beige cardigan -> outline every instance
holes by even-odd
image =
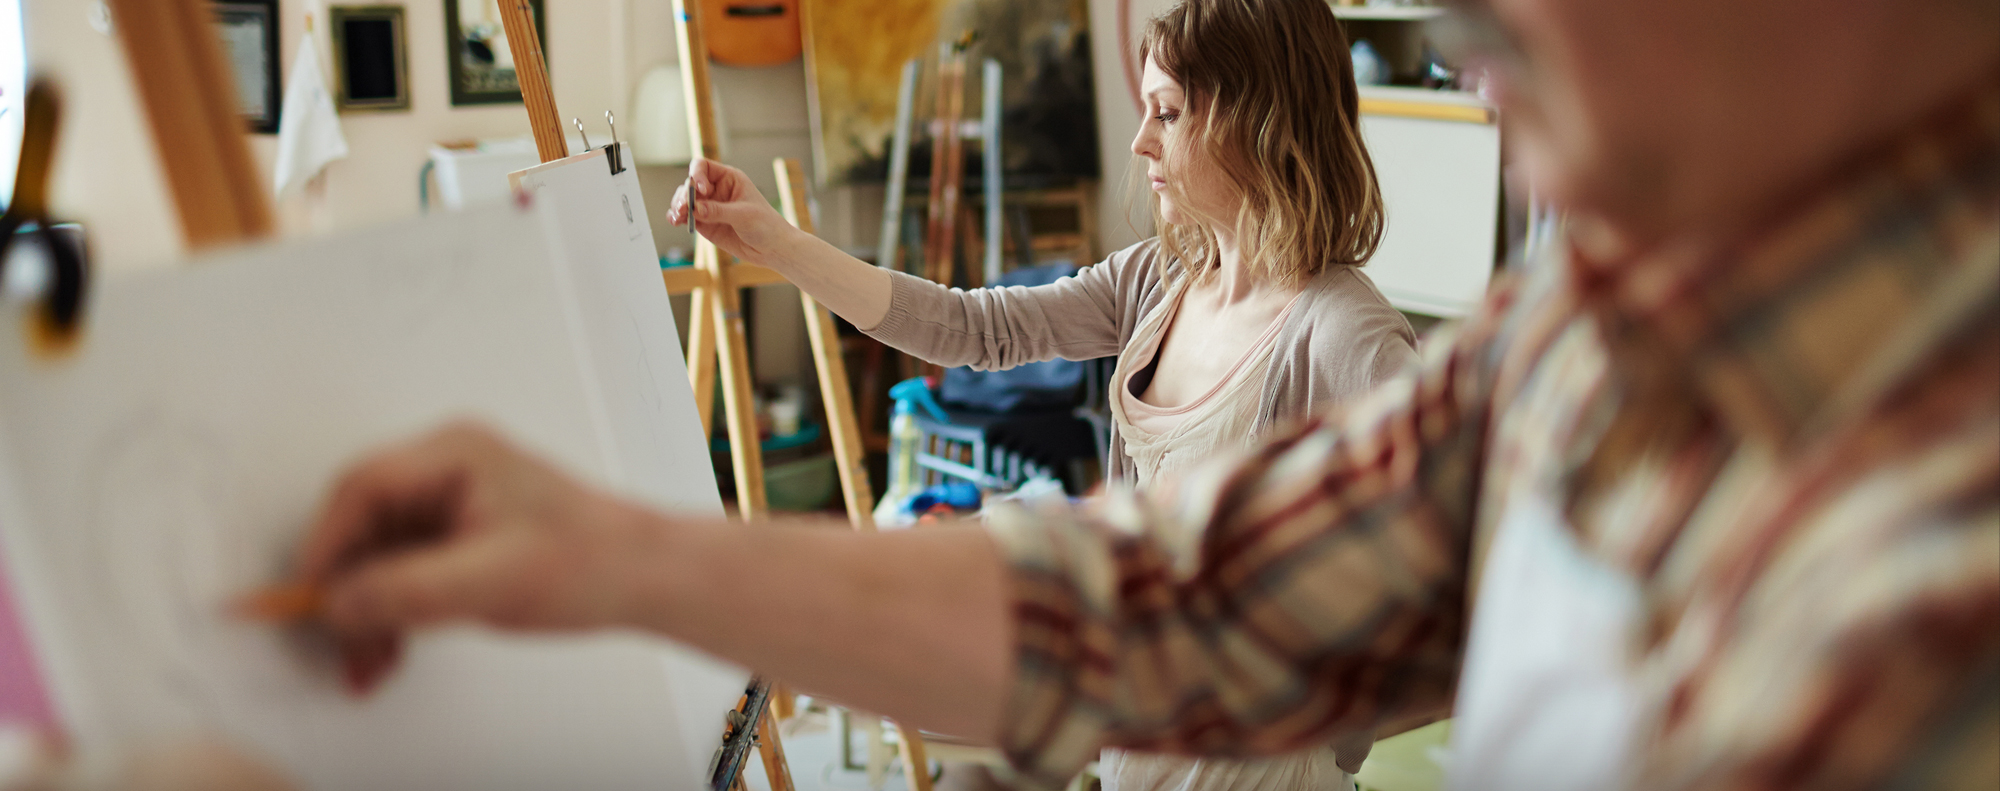
[[[1050,359],[1084,360],[1118,355],[1142,320],[1169,291],[1157,239],[1150,239],[1114,253],[1104,261],[1046,286],[954,290],[911,275],[893,272],[891,305],[885,319],[865,333],[895,348],[937,364],[995,370]],[[1415,359],[1413,330],[1356,265],[1335,265],[1311,279],[1279,334],[1265,380],[1254,430],[1261,433],[1320,408],[1366,393]],[[1133,470],[1120,438],[1113,432],[1107,474],[1112,480],[1130,480]]]
[[[1084,360],[1118,355],[1143,319],[1169,292],[1171,273],[1161,259],[1157,239],[1150,239],[1114,253],[1103,262],[1047,285],[966,290],[948,288],[924,279],[893,271],[889,313],[876,327],[863,331],[888,345],[933,363],[996,370],[1054,358]],[[1313,411],[1366,393],[1416,360],[1414,330],[1355,265],[1332,265],[1310,280],[1275,339],[1253,430],[1260,434]],[[1341,767],[1356,772],[1373,742],[1373,731],[1346,735],[1333,745]],[[1112,480],[1131,480],[1134,469],[1121,437],[1113,431],[1107,473]]]

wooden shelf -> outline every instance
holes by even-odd
[[[1439,18],[1445,14],[1445,8],[1433,6],[1361,6],[1334,5],[1333,9],[1337,18],[1356,20],[1397,21],[1424,21]]]
[[[1414,88],[1378,86],[1360,86],[1360,111],[1365,115],[1377,115],[1485,124],[1496,120],[1495,110],[1474,94],[1461,91],[1443,91]]]
[[[669,294],[676,295],[685,294],[709,285],[711,278],[708,272],[693,266],[662,267],[661,274]],[[726,268],[731,285],[737,288],[748,288],[789,282],[776,272],[760,265],[738,262],[732,262]]]

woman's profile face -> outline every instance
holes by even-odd
[[[1140,87],[1146,111],[1130,150],[1144,160],[1151,189],[1159,196],[1161,217],[1173,224],[1233,222],[1240,202],[1235,185],[1224,177],[1221,166],[1204,146],[1195,145],[1193,129],[1188,120],[1189,98],[1179,83],[1161,70],[1149,55],[1145,63]]]

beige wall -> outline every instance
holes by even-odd
[[[167,265],[185,256],[152,144],[115,36],[99,33],[88,23],[94,0],[23,0],[30,67],[60,77],[69,102],[52,195],[60,214],[88,223],[95,261],[110,275]],[[452,108],[447,91],[442,1],[417,0],[405,4],[410,111],[346,114],[342,120],[352,154],[331,166],[312,194],[294,193],[278,205],[280,229],[288,235],[354,228],[417,215],[417,178],[431,143],[444,140],[526,135],[526,113],[520,105]],[[547,0],[548,52],[557,101],[564,116],[582,116],[595,132],[605,108],[629,118],[630,91],[647,69],[678,59],[669,0]],[[775,198],[772,157],[812,159],[803,62],[758,69],[715,68],[712,74],[729,128],[725,160],[746,170]],[[1100,249],[1118,249],[1140,238],[1125,218],[1124,173],[1136,120],[1117,62],[1114,0],[1091,0],[1102,159],[1106,169],[1100,209]],[[803,331],[794,290],[770,286],[759,291],[756,359],[759,380],[804,382],[812,375],[799,341]],[[821,234],[842,247],[874,247],[881,202],[880,188],[838,189],[817,196]],[[322,0],[282,0],[282,69],[288,78],[308,10],[315,11],[323,67],[330,49]],[[672,190],[685,176],[679,167],[646,167],[641,172],[661,248],[689,245],[686,231],[656,221]],[[261,172],[268,173],[275,143],[273,135],[251,137]],[[1134,16],[1142,16],[1166,0],[1137,0]]]
[[[92,29],[88,19],[91,3],[80,0],[22,0],[27,60],[31,72],[56,76],[64,89],[66,102],[50,196],[56,215],[88,222],[92,236],[92,251],[104,270],[113,272],[178,257],[178,232],[166,210],[167,197],[150,139],[136,108],[137,101],[115,40]]]
[[[777,195],[771,160],[777,156],[804,160],[810,173],[811,152],[803,60],[771,67],[746,70],[715,65],[711,70],[714,93],[725,124],[724,161],[748,172],[765,194],[775,200]],[[756,381],[769,384],[810,384],[813,373],[804,345],[804,321],[796,290],[789,286],[770,286],[755,290],[752,362]],[[671,7],[669,0],[611,0],[628,6],[630,23],[626,31],[629,44],[630,83],[635,86],[646,71],[656,66],[676,64],[679,57]],[[674,190],[685,178],[685,169],[677,166],[641,166],[641,181],[653,219],[656,243],[662,248],[692,246],[684,227],[667,225],[660,220]],[[844,211],[852,202],[841,197],[822,196],[820,233],[839,246],[853,247],[856,243]]]
[[[1127,171],[1132,158],[1130,144],[1138,129],[1139,111],[1133,102],[1125,78],[1118,47],[1116,0],[1090,0],[1093,58],[1103,179],[1099,199],[1099,231],[1101,250],[1112,251],[1128,246],[1151,234],[1151,220],[1144,203],[1132,203],[1127,185]],[[1129,19],[1135,34],[1147,17],[1169,6],[1172,0],[1132,0]]]
[[[95,260],[110,274],[166,264],[183,256],[182,247],[150,138],[115,36],[101,34],[88,23],[93,0],[23,0],[29,67],[61,78],[69,105],[56,168],[52,199],[63,214],[88,223]],[[527,119],[521,105],[451,108],[446,85],[442,2],[423,0],[406,4],[406,40],[412,109],[403,112],[347,114],[342,123],[353,154],[329,168],[320,195],[293,195],[278,206],[281,229],[287,233],[350,228],[416,215],[418,208],[417,177],[431,143],[448,139],[524,135]],[[601,0],[551,0],[548,22],[552,78],[563,112],[601,119],[602,109],[624,110],[625,53],[617,15],[624,3]],[[282,70],[288,79],[311,1],[287,0],[281,3]],[[275,144],[274,135],[252,135],[252,147],[261,171],[268,174]],[[315,31],[323,60],[330,48],[323,11]]]
[[[771,156],[791,156],[812,162],[803,63],[799,61],[766,69],[714,69],[717,96],[725,104],[730,128],[727,161],[750,172],[767,191],[774,187],[768,170]],[[1126,92],[1117,53],[1115,0],[1089,0],[1099,119],[1100,151],[1104,174],[1100,205],[1100,249],[1113,250],[1129,245],[1151,231],[1142,206],[1133,210],[1133,222],[1126,221],[1125,175],[1131,138],[1136,134],[1138,114]],[[821,234],[842,247],[875,247],[882,196],[879,188],[838,189],[818,196]],[[632,3],[632,82],[653,65],[673,62],[677,55],[668,3],[663,0],[626,0]],[[1167,5],[1170,0],[1134,0],[1134,24]],[[686,234],[658,227],[661,242],[685,243]]]
[[[93,0],[23,0],[30,68],[59,76],[67,90],[69,109],[55,176],[54,198],[67,214],[91,223],[99,260],[112,272],[171,262],[182,254],[156,158],[115,37],[99,33],[88,22]],[[407,112],[347,114],[342,121],[354,154],[329,168],[321,195],[289,197],[278,209],[286,232],[349,228],[405,217],[417,213],[417,175],[430,144],[440,140],[525,134],[525,113],[519,105],[452,108],[446,91],[442,3],[431,0],[405,5],[412,108]],[[625,115],[631,86],[646,68],[676,59],[670,5],[663,0],[548,0],[549,52],[557,99],[564,114],[597,119],[605,108]],[[715,69],[717,93],[726,108],[731,131],[728,159],[750,170],[768,189],[770,156],[811,157],[802,63],[796,62],[766,69]],[[1106,168],[1102,242],[1112,249],[1137,239],[1122,217],[1126,146],[1137,124],[1117,66],[1113,0],[1091,0],[1103,160]],[[872,246],[880,196],[874,189],[820,196],[823,232],[842,246]],[[314,0],[282,2],[282,66],[288,76],[309,7],[322,7]],[[268,170],[275,138],[257,134],[250,139],[261,168]],[[329,43],[323,22],[316,31],[324,59]],[[686,236],[662,233],[662,244],[686,243]],[[1138,0],[1139,12],[1165,1]]]

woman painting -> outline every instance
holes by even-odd
[[[697,191],[696,229],[730,254],[771,267],[872,337],[933,363],[993,370],[1053,358],[1080,360],[1117,355],[1110,405],[1116,423],[1108,466],[1111,477],[1142,487],[1162,483],[1203,460],[1244,447],[1269,427],[1369,390],[1414,359],[1414,332],[1360,270],[1378,244],[1384,221],[1379,187],[1359,130],[1358,101],[1345,36],[1324,0],[1187,0],[1148,23],[1141,48],[1146,115],[1131,148],[1150,188],[1158,236],[1113,254],[1103,262],[1047,286],[958,290],[864,263],[784,222],[740,170],[700,160],[668,212],[673,223],[687,219],[687,188]],[[1349,787],[1342,765],[1356,769],[1372,735],[1358,734],[1334,747],[1274,759],[1218,760],[1107,751],[1100,767],[1107,791],[1191,791]]]

